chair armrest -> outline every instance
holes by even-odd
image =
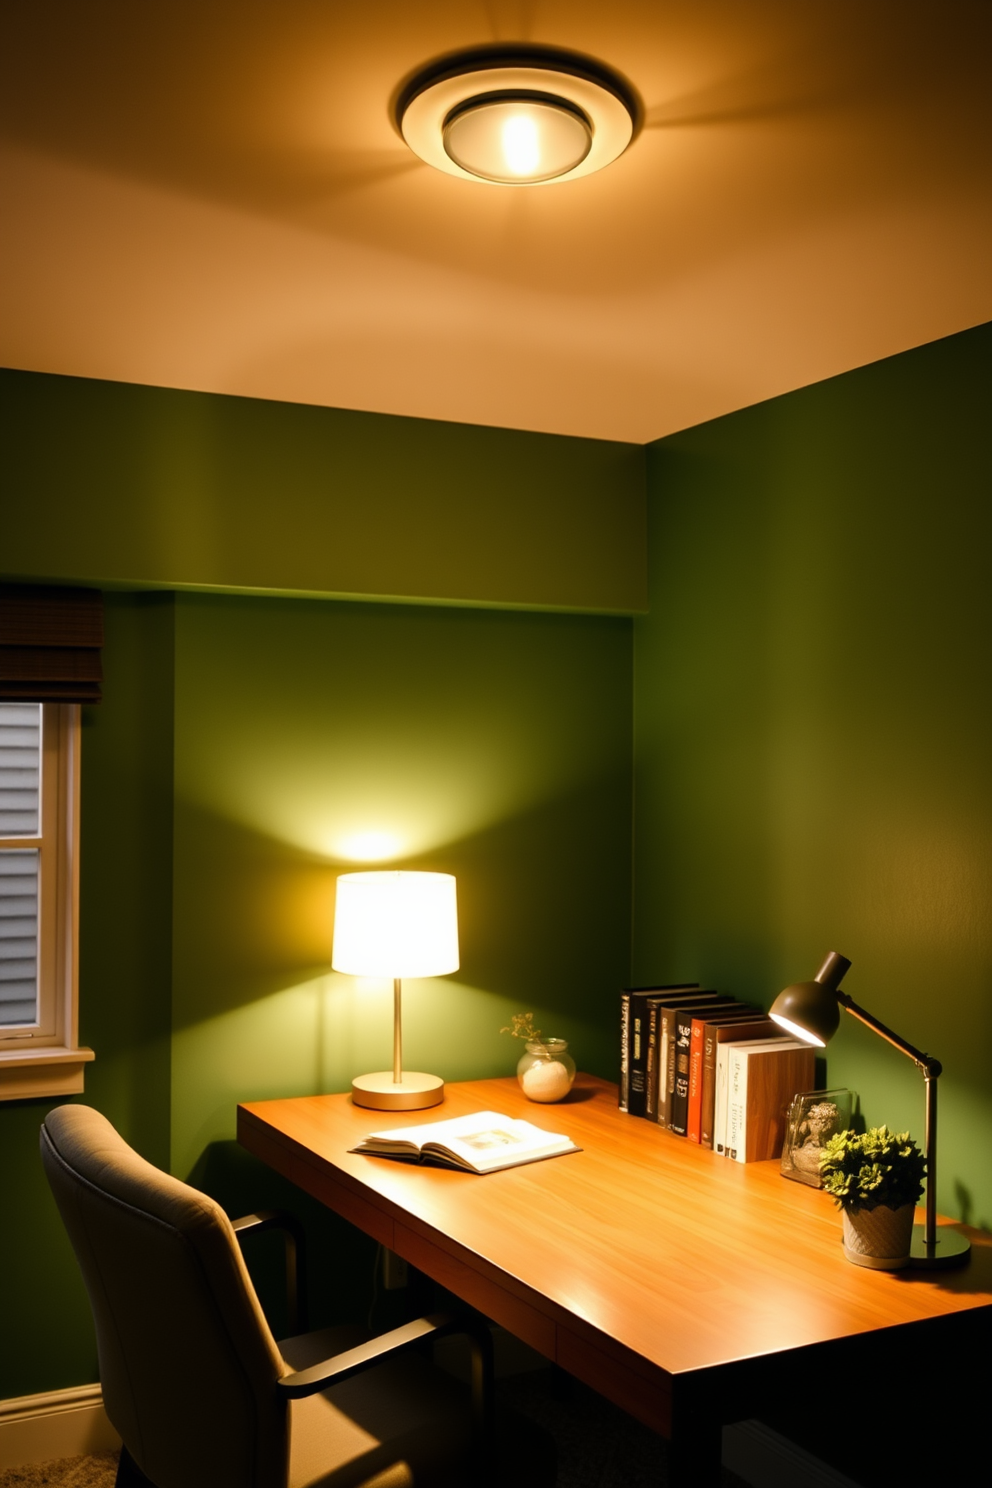
[[[308,1332],[306,1272],[306,1247],[304,1230],[298,1219],[289,1212],[271,1210],[248,1215],[233,1221],[232,1226],[240,1245],[244,1235],[274,1229],[282,1230],[284,1236],[286,1281],[288,1335]]]
[[[284,1376],[277,1382],[280,1392],[290,1398],[301,1398],[314,1394],[361,1372],[389,1357],[430,1339],[461,1333],[469,1337],[472,1347],[472,1389],[473,1429],[478,1448],[486,1449],[492,1439],[493,1383],[493,1347],[490,1332],[483,1322],[474,1318],[438,1313],[417,1319],[307,1369]]]

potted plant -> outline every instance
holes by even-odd
[[[567,1096],[574,1080],[576,1071],[575,1063],[568,1051],[567,1041],[561,1038],[545,1037],[534,1027],[533,1012],[513,1014],[510,1026],[502,1028],[500,1033],[508,1033],[513,1037],[524,1040],[526,1048],[517,1065],[517,1079],[526,1097],[534,1102],[553,1103],[562,1100]]]
[[[843,1214],[845,1255],[854,1263],[879,1269],[895,1269],[906,1264],[909,1257],[915,1206],[922,1193],[926,1166],[924,1156],[908,1132],[893,1135],[885,1125],[859,1133],[848,1130],[830,1137],[819,1158],[822,1187],[831,1194]]]

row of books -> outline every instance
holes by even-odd
[[[621,1056],[620,1109],[658,1124],[661,1128],[742,1163],[780,1156],[787,1110],[795,1093],[813,1088],[815,1056],[812,1047],[790,1038],[760,1009],[694,983],[625,990],[621,995]]]

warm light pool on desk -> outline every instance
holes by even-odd
[[[402,1070],[402,978],[407,977],[425,978],[449,974],[459,968],[456,885],[453,875],[432,872],[372,871],[341,875],[337,881],[332,966],[335,971],[362,977],[392,978],[394,991],[393,1069],[356,1077],[352,1083],[352,1100],[359,1106],[387,1110],[415,1110],[437,1105],[444,1099],[444,1081],[436,1075]]]

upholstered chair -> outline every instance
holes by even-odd
[[[491,1420],[492,1343],[485,1328],[438,1313],[371,1340],[354,1330],[330,1329],[276,1343],[256,1298],[231,1221],[211,1198],[153,1167],[129,1148],[102,1114],[74,1103],[51,1111],[41,1129],[41,1151],[48,1178],[84,1277],[94,1318],[105,1409],[124,1444],[117,1481],[120,1488],[425,1488],[468,1488],[496,1480]],[[473,1335],[473,1395],[429,1361],[429,1340],[455,1330]],[[545,1448],[538,1446],[536,1482],[554,1482]]]

